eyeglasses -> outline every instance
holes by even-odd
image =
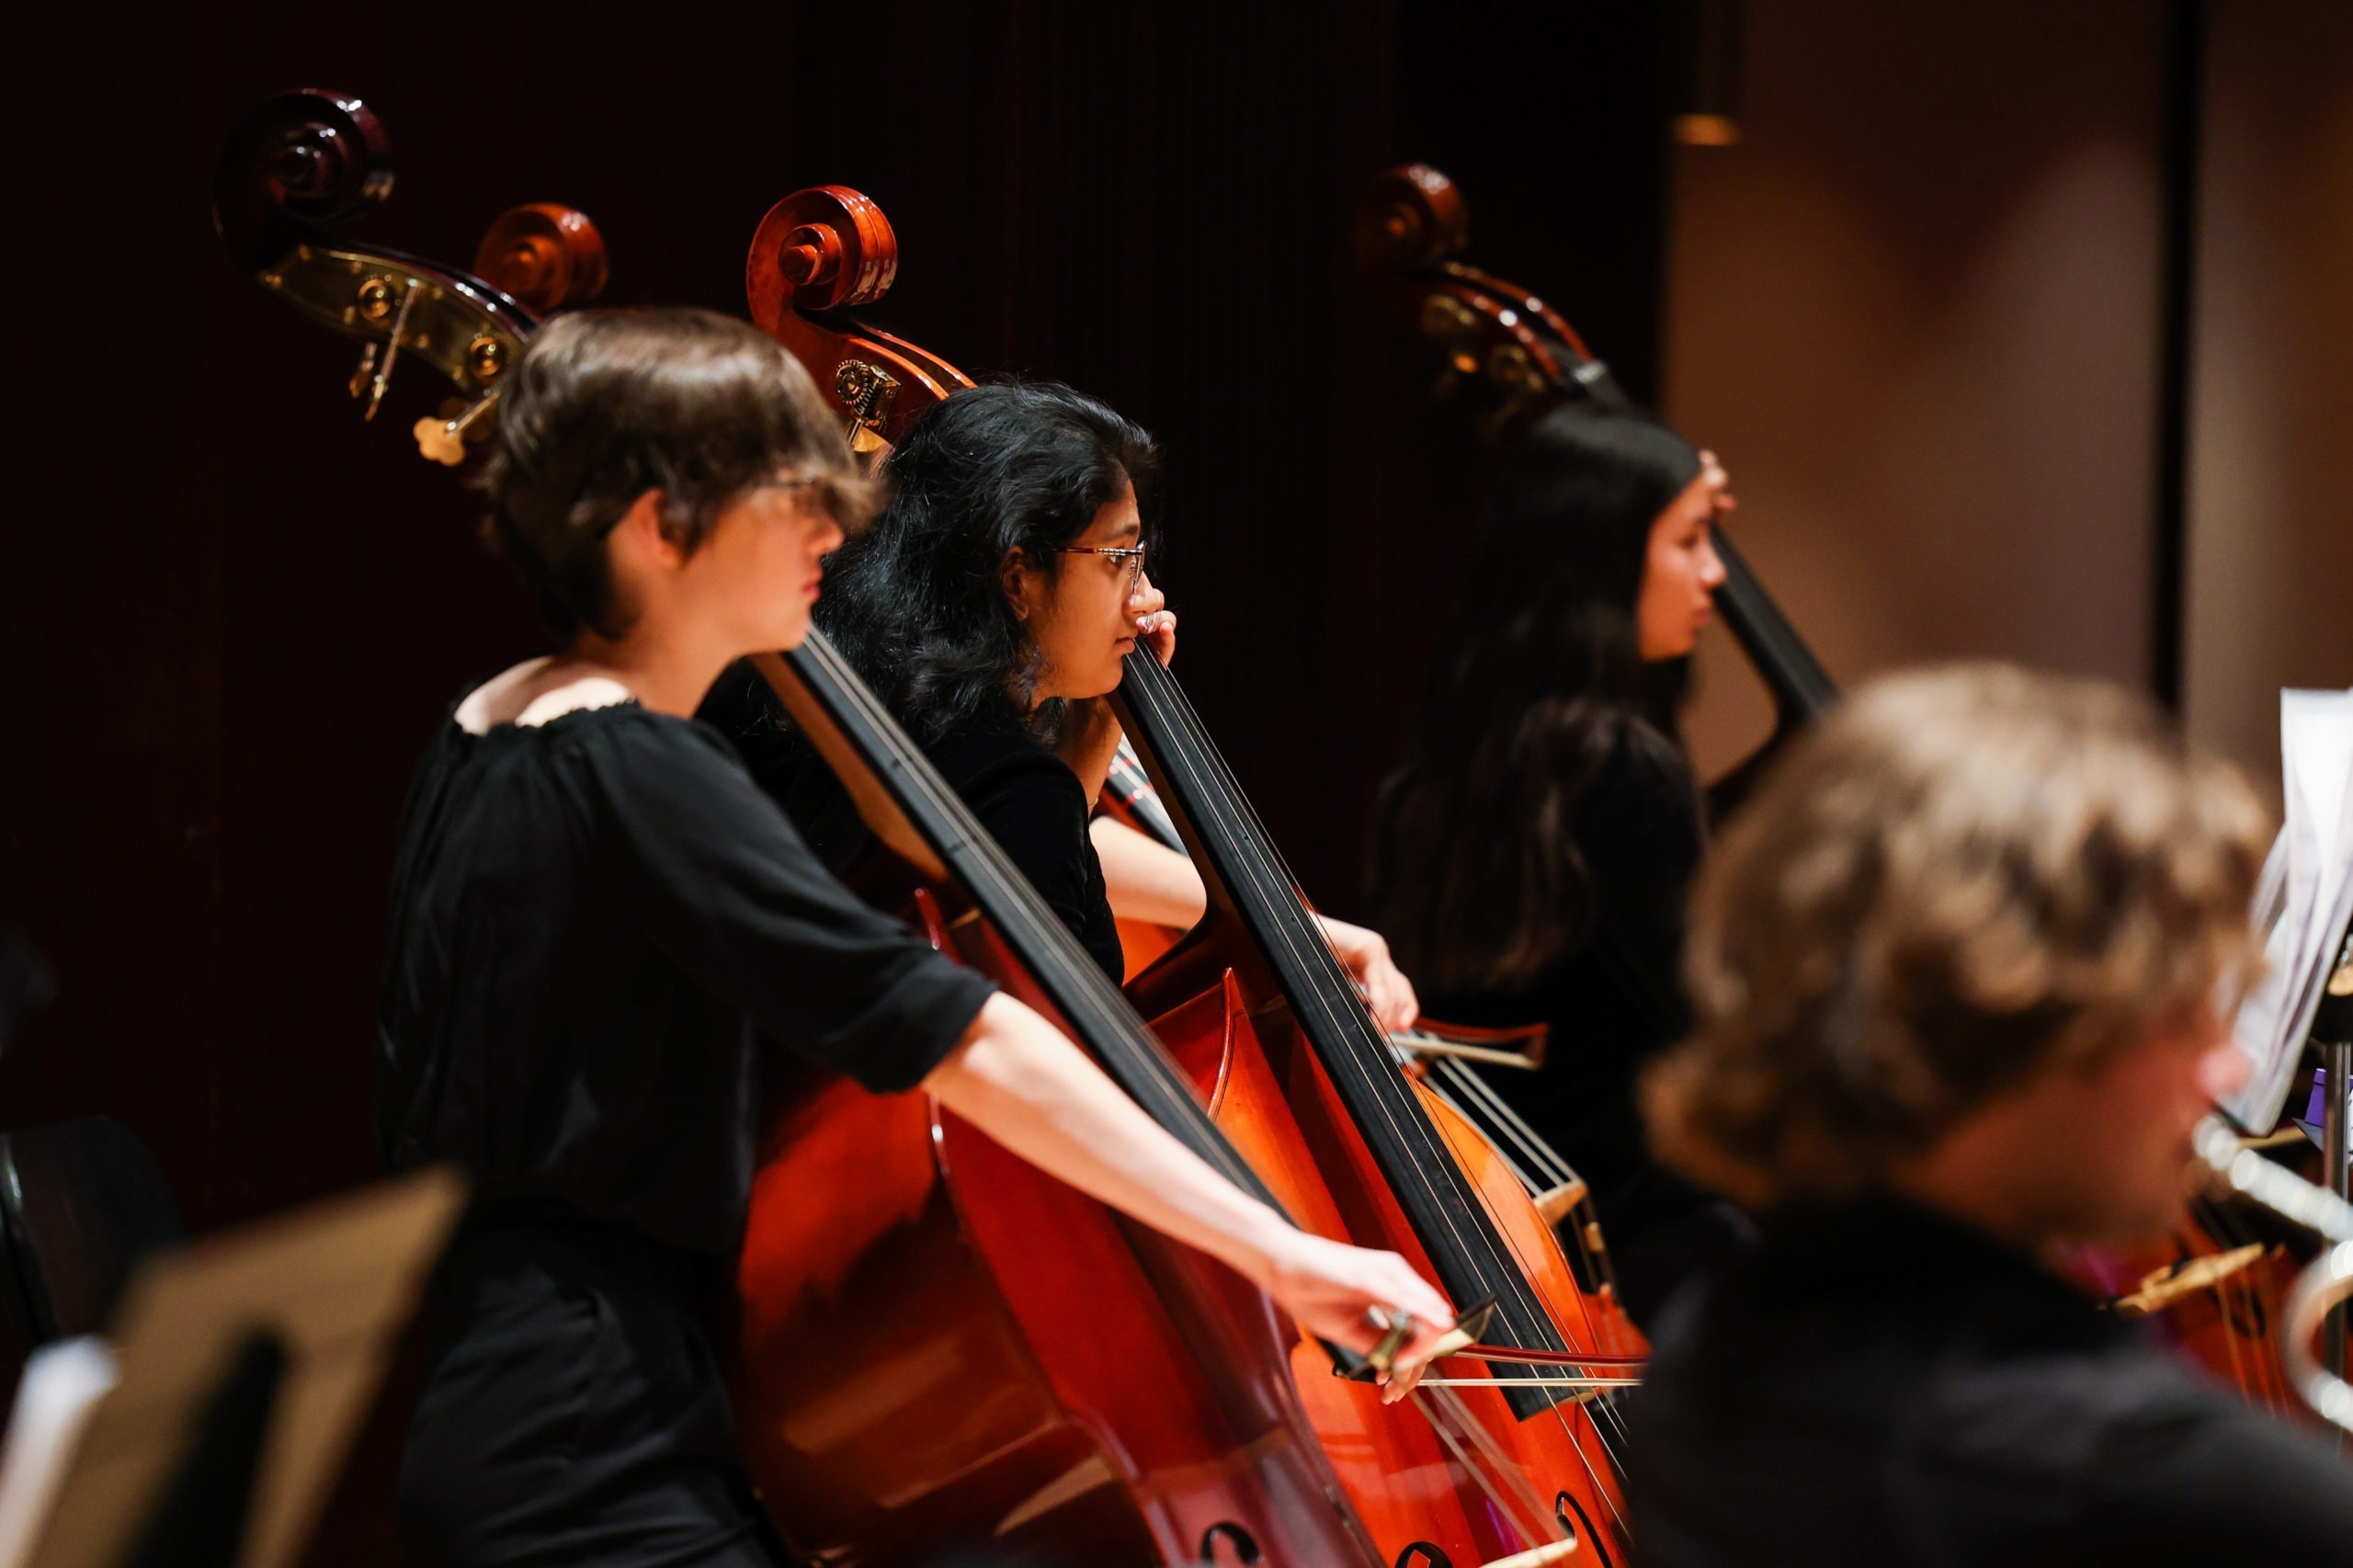
[[[1060,547],[1056,553],[1093,555],[1110,559],[1124,568],[1126,588],[1131,592],[1140,582],[1147,547],[1139,545],[1131,547]]]

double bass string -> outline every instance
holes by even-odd
[[[1524,1479],[1450,1391],[1420,1391],[1415,1398],[1435,1431],[1455,1455],[1458,1462],[1508,1515],[1513,1511],[1498,1489],[1508,1493],[1527,1514],[1519,1528],[1531,1540],[1544,1540],[1543,1509]],[[1154,661],[1141,666],[1131,654],[1130,669],[1148,668],[1159,683],[1140,692],[1140,697],[1164,722],[1163,733],[1176,740],[1184,756],[1161,756],[1164,764],[1198,780],[1206,770],[1219,765],[1214,752],[1199,734],[1188,710],[1180,710],[1181,692]],[[1263,869],[1289,876],[1268,845],[1250,865],[1235,869],[1253,879],[1252,890],[1259,893],[1265,908],[1303,911],[1294,884],[1272,886],[1256,881]],[[1297,929],[1284,928],[1266,934],[1270,947],[1279,942],[1296,964],[1304,953],[1320,950],[1329,962],[1329,949],[1319,940],[1303,943]],[[1210,812],[1245,811],[1237,789],[1228,788],[1217,801],[1208,798],[1213,791],[1196,790]],[[1195,824],[1221,830],[1223,844],[1238,846],[1245,839],[1243,825],[1228,820]],[[1602,1491],[1571,1430],[1563,1426],[1597,1492]],[[1316,988],[1319,1005],[1329,1003],[1320,988]],[[1167,693],[1174,693],[1174,701],[1160,700]],[[1522,1282],[1502,1281],[1506,1289]],[[1557,1404],[1547,1401],[1557,1415]]]
[[[1534,1198],[1582,1179],[1574,1168],[1468,1062],[1441,1056],[1429,1062],[1427,1086],[1436,1096],[1471,1122],[1500,1159]],[[1598,1327],[1600,1341],[1612,1353],[1626,1349],[1615,1321],[1606,1318]],[[1615,1284],[1606,1251],[1588,1251],[1589,1261],[1607,1283]]]
[[[1071,1024],[1108,1051],[1114,1049],[1125,1088],[1142,1101],[1161,1124],[1182,1134],[1194,1150],[1254,1196],[1274,1201],[1256,1175],[1224,1140],[1164,1055],[1133,1037],[1121,997],[1114,1004],[1101,994],[1110,983],[1070,942],[1055,940],[1065,929],[986,835],[964,831],[962,808],[931,769],[902,765],[896,756],[870,759],[890,765],[931,820],[920,824],[942,858],[968,879],[1007,941],[1020,941],[1021,955],[1066,1015]],[[861,723],[869,755],[879,749],[903,753],[897,723],[835,651],[814,632],[804,646],[807,662],[826,676],[826,684]],[[1015,910],[1039,941],[1025,941],[1004,915]]]
[[[878,750],[894,754],[872,759],[899,782],[909,804],[921,810],[917,826],[968,881],[972,893],[1010,940],[1019,937],[1015,914],[1040,938],[1023,957],[1071,1021],[1109,1052],[1124,1085],[1163,1121],[1255,1195],[1266,1195],[1263,1186],[1228,1144],[1163,1053],[1133,1033],[1140,1029],[1122,997],[1091,962],[1082,962],[1058,924],[986,835],[966,831],[961,810],[930,769],[911,764],[904,749],[887,744],[900,732],[869,689],[847,674],[836,652],[814,636],[794,661],[818,676],[870,757]],[[1417,1404],[1476,1483],[1531,1540],[1545,1538],[1542,1505],[1451,1391],[1432,1391],[1417,1396]],[[1608,1499],[1554,1398],[1546,1398],[1600,1495]],[[1283,934],[1293,961],[1319,949],[1330,967],[1329,949],[1319,942],[1302,947],[1297,931]],[[1519,1294],[1526,1283],[1507,1269],[1501,1283]]]
[[[1498,1237],[1474,1212],[1476,1199],[1461,1189],[1461,1174],[1416,1108],[1398,1106],[1391,1091],[1403,1087],[1402,1076],[1371,1068],[1369,1055],[1386,1062],[1385,1037],[1377,1046],[1368,1040],[1375,1028],[1322,935],[1308,931],[1304,898],[1221,756],[1208,742],[1180,687],[1150,654],[1128,655],[1131,698],[1176,744],[1161,748],[1163,765],[1195,780],[1194,797],[1212,814],[1235,863],[1221,869],[1252,892],[1274,923],[1262,937],[1293,966],[1307,1001],[1351,1048],[1326,1066],[1359,1084],[1390,1140],[1426,1181],[1445,1181],[1447,1202],[1421,1206],[1444,1229],[1458,1259],[1482,1292],[1495,1295],[1528,1348],[1567,1350],[1541,1301],[1534,1297],[1525,1272],[1533,1264],[1512,1252],[1509,1265],[1498,1252]],[[1511,1377],[1502,1381],[1521,1394],[1541,1393],[1603,1497],[1608,1499],[1553,1391],[1539,1389],[1532,1379]],[[1614,1470],[1623,1463],[1608,1435],[1588,1413],[1588,1423]],[[1425,1234],[1426,1245],[1442,1238]]]
[[[1233,815],[1220,822],[1228,845],[1251,848],[1231,870],[1245,880],[1277,926],[1267,937],[1279,943],[1308,983],[1303,988],[1329,1024],[1364,1035],[1372,1028],[1359,999],[1319,934],[1308,930],[1304,900],[1252,807],[1199,724],[1180,687],[1155,661],[1130,665],[1138,675],[1139,698],[1159,718],[1183,755],[1162,758],[1167,766],[1222,787],[1194,790],[1210,812]],[[1452,1204],[1438,1206],[1437,1214],[1483,1292],[1515,1299],[1523,1314],[1515,1337],[1539,1341],[1529,1348],[1568,1348],[1553,1337],[1551,1315],[1527,1288],[1528,1260],[1514,1256],[1518,1265],[1482,1267],[1472,1240],[1492,1255],[1495,1238],[1472,1216],[1474,1199],[1455,1187]],[[1432,1144],[1428,1122],[1411,1106],[1400,1107],[1386,1090],[1402,1087],[1402,1079],[1367,1069],[1364,1044],[1359,1040],[1346,1062],[1326,1063],[1336,1074],[1345,1072],[1370,1088],[1376,1111],[1399,1146],[1408,1148],[1408,1164],[1427,1180],[1440,1167],[1450,1188],[1461,1176],[1451,1158]],[[1552,1390],[1540,1392],[1599,1494],[1615,1510]],[[1599,1423],[1587,1418],[1612,1468],[1622,1471],[1622,1459]],[[1428,1396],[1445,1400],[1452,1418],[1480,1431],[1456,1396],[1449,1392]],[[1529,1395],[1532,1380],[1518,1374],[1501,1381],[1515,1392]],[[1411,1153],[1408,1129],[1421,1134],[1425,1148],[1418,1159]],[[1373,1053],[1385,1062],[1385,1048]]]
[[[1242,814],[1249,811],[1212,752],[1199,743],[1190,713],[1178,711],[1171,684],[1144,673],[1157,670],[1154,665],[1131,665],[1131,671],[1144,677],[1138,680],[1139,694],[1147,698],[1168,733],[1183,741],[1178,755],[1162,760],[1222,788],[1198,788],[1193,793],[1213,812],[1233,812],[1233,817],[1215,824],[1230,845],[1247,845],[1256,853],[1237,856],[1231,871],[1251,881],[1260,907],[1277,915],[1275,928],[1263,935],[1280,945],[1282,954],[1310,983],[1302,1000],[1311,1001],[1332,1026],[1344,1028],[1350,1020],[1333,1004],[1332,990],[1347,983],[1324,941],[1306,938],[1302,903],[1296,883],[1264,838],[1263,827]],[[1455,1203],[1438,1208],[1455,1245],[1477,1274],[1479,1285],[1499,1296],[1513,1295],[1523,1320],[1541,1315],[1541,1307],[1525,1294],[1525,1283],[1512,1271],[1479,1269],[1472,1239],[1467,1233],[1469,1199],[1456,1191]],[[1377,1099],[1391,1136],[1398,1144],[1409,1146],[1412,1141],[1402,1119],[1384,1096]],[[1360,1068],[1352,1053],[1348,1061],[1326,1065],[1358,1075]],[[1291,910],[1301,915],[1295,921],[1279,917]]]
[[[1472,1066],[1461,1061],[1441,1058],[1431,1063],[1432,1074],[1451,1087],[1437,1090],[1467,1114],[1475,1108],[1477,1119],[1492,1125],[1487,1134],[1501,1157],[1518,1173],[1532,1193],[1581,1179],[1578,1174]],[[1615,1320],[1605,1319],[1600,1331],[1600,1341],[1611,1351],[1627,1349]],[[1606,1250],[1593,1259],[1612,1286],[1616,1280]]]
[[[1088,958],[987,834],[965,831],[966,811],[932,768],[915,765],[896,721],[821,635],[813,631],[793,661],[820,678],[803,677],[822,699],[830,693],[835,719],[876,767],[887,766],[928,819],[915,823],[945,861],[967,880],[973,896],[1009,942],[1020,936],[1004,914],[1017,911],[1039,942],[1020,954],[1072,1027],[1114,1057],[1115,1077],[1166,1127],[1193,1134],[1188,1142],[1243,1187],[1281,1212],[1281,1206],[1223,1136],[1176,1068],[1144,1030],[1124,996]],[[1451,1392],[1440,1391],[1450,1403],[1443,1407],[1463,1429],[1451,1432],[1425,1402],[1416,1404],[1481,1490],[1506,1517],[1523,1510],[1518,1528],[1532,1540],[1544,1540],[1542,1506],[1468,1415]],[[1483,1446],[1488,1462],[1483,1466],[1467,1449]]]
[[[1229,831],[1236,841],[1248,837],[1253,854],[1242,857],[1241,872],[1256,881],[1264,905],[1280,916],[1279,932],[1293,961],[1310,975],[1314,1002],[1333,1025],[1364,1038],[1372,1030],[1358,996],[1323,937],[1309,926],[1304,899],[1251,805],[1204,734],[1181,691],[1156,665],[1152,666],[1156,703],[1175,731],[1187,740],[1187,769],[1213,770],[1221,790],[1202,792],[1213,810],[1230,802],[1237,819]],[[1385,1048],[1381,1051],[1352,1051],[1343,1066],[1378,1090],[1376,1102],[1401,1144],[1409,1141],[1408,1128],[1426,1143],[1432,1137],[1425,1119],[1388,1091],[1403,1087],[1394,1075],[1371,1067],[1374,1060],[1386,1063]],[[1493,1233],[1472,1217],[1476,1201],[1458,1192],[1456,1204],[1445,1212],[1466,1253],[1471,1250],[1463,1227],[1481,1244],[1491,1244]],[[1548,1323],[1550,1312],[1526,1291],[1522,1270],[1513,1267],[1496,1281],[1518,1296],[1529,1323]],[[1272,881],[1258,879],[1262,867],[1273,876]],[[1436,1161],[1453,1176],[1452,1161]]]
[[[1534,1193],[1538,1187],[1500,1140],[1508,1140],[1534,1169],[1545,1172],[1548,1187],[1579,1179],[1572,1167],[1466,1062],[1442,1059],[1433,1063],[1433,1076],[1441,1076],[1453,1092],[1433,1086],[1435,1092],[1460,1108],[1474,1104],[1496,1130],[1488,1135],[1504,1161]],[[1588,1406],[1597,1407],[1596,1426],[1606,1424],[1624,1441],[1624,1415],[1619,1405],[1618,1388],[1635,1385],[1631,1381],[1610,1383],[1597,1390]],[[1585,1324],[1605,1352],[1622,1353],[1628,1348],[1614,1319],[1605,1316],[1597,1326],[1589,1316]],[[1588,1254],[1589,1261],[1614,1284],[1607,1253]],[[1612,1464],[1622,1463],[1613,1450]]]

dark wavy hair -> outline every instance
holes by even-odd
[[[567,637],[585,627],[610,638],[625,629],[608,581],[604,540],[641,494],[660,491],[665,534],[689,553],[700,546],[730,500],[788,472],[816,483],[823,504],[845,528],[855,530],[872,508],[872,485],[857,472],[840,428],[801,362],[748,324],[696,308],[580,311],[556,318],[535,335],[503,390],[490,454],[478,482],[493,504],[484,540],[519,571],[551,629]]]
[[[1156,530],[1159,476],[1158,449],[1145,431],[1093,399],[1058,383],[986,385],[957,392],[913,421],[883,468],[892,498],[870,527],[830,558],[817,623],[920,743],[930,745],[984,710],[1008,714],[1051,742],[1061,720],[1058,701],[1030,711],[1040,651],[1003,590],[1000,570],[1012,551],[1053,581],[1063,559],[1054,552],[1088,528],[1099,510],[1132,485],[1149,544]]]
[[[1701,471],[1697,452],[1671,429],[1634,413],[1579,403],[1554,410],[1529,431],[1499,473],[1458,608],[1437,651],[1407,759],[1384,783],[1376,806],[1371,889],[1378,915],[1403,967],[1436,990],[1517,989],[1587,938],[1597,915],[1596,895],[1574,832],[1581,801],[1620,747],[1650,753],[1674,778],[1689,778],[1675,713],[1687,680],[1687,661],[1643,662],[1635,618],[1652,523]]]

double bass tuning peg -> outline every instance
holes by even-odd
[[[889,443],[880,431],[883,420],[888,416],[900,387],[898,380],[878,367],[863,359],[850,358],[837,366],[834,380],[835,395],[848,415],[850,445],[855,455],[879,462],[889,450]]]
[[[494,388],[470,405],[460,404],[458,400],[449,400],[438,415],[419,419],[411,430],[424,458],[445,466],[459,467],[465,460],[467,444],[478,421],[494,406],[500,393]]]
[[[609,276],[605,244],[595,224],[578,210],[552,203],[535,203],[511,209],[494,222],[478,247],[474,274],[531,312],[541,314],[591,301],[602,291]],[[483,323],[466,347],[456,366],[442,368],[484,392],[471,403],[450,399],[437,415],[419,419],[411,429],[424,458],[448,467],[461,465],[480,421],[495,405],[501,389],[495,384],[513,356],[511,340]],[[376,346],[370,343],[353,382],[356,396],[366,380],[371,390],[368,413],[371,418],[406,318],[407,301],[404,296],[381,369],[374,372]],[[368,315],[370,303],[363,298],[360,313]]]
[[[381,405],[398,358],[419,288],[414,281],[404,286],[383,277],[369,277],[358,288],[354,312],[360,320],[371,324],[390,321],[384,341],[368,341],[348,387],[354,399],[364,398],[363,420],[372,420]]]

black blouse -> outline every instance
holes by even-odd
[[[1088,810],[1084,789],[1072,769],[1006,712],[983,712],[926,750],[942,777],[1116,985],[1124,977],[1124,959],[1097,852],[1088,831]],[[825,864],[846,870],[870,841],[846,791],[801,740],[783,722],[762,677],[740,665],[715,687],[700,714],[734,742],[759,785],[782,805]]]
[[[1629,1400],[1629,1487],[1634,1532],[1649,1568],[1722,1568],[1830,1563],[1908,1565],[2212,1564],[2264,1558],[2302,1564],[2353,1562],[2353,1466],[2325,1443],[2218,1390],[2028,1259],[1928,1212],[1891,1202],[1796,1218],[1772,1225],[1758,1250],[1668,1306],[1644,1383]]]
[[[393,1170],[453,1159],[470,1174],[480,1204],[545,1201],[677,1248],[716,1254],[738,1243],[748,1194],[757,1089],[755,1028],[792,1052],[883,1093],[914,1086],[950,1051],[993,988],[856,898],[829,875],[713,730],[626,703],[473,735],[450,721],[429,746],[411,788],[395,869],[381,1022],[378,1125],[384,1158]]]
[[[1649,735],[1620,744],[1579,802],[1571,828],[1596,894],[1597,916],[1593,936],[1517,991],[1430,992],[1423,1009],[1436,1020],[1496,1027],[1540,1021],[1551,1027],[1546,1062],[1536,1074],[1499,1071],[1483,1074],[1589,1182],[1612,1248],[1627,1251],[1649,1230],[1679,1218],[1698,1199],[1691,1190],[1649,1160],[1635,1104],[1635,1081],[1642,1064],[1687,1031],[1691,1019],[1679,981],[1686,899],[1703,848],[1698,797],[1688,767],[1662,737]]]

